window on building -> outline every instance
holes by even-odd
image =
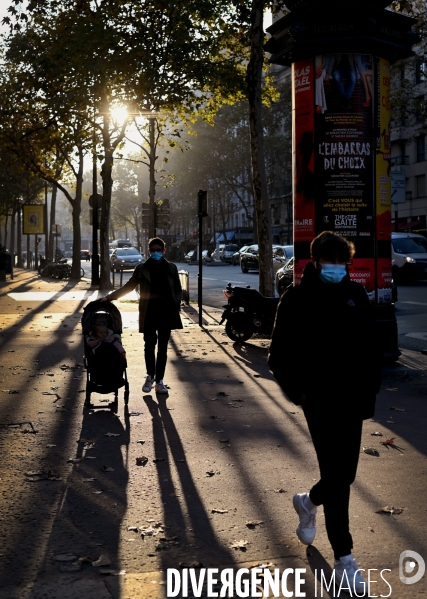
[[[426,136],[422,135],[416,138],[416,161],[419,162],[425,161],[425,137]]]
[[[425,99],[424,95],[423,95],[416,97],[415,106],[415,110],[416,118],[418,122],[422,120],[425,112]]]
[[[416,185],[417,197],[424,197],[426,194],[425,179],[425,175],[421,175],[416,177]]]
[[[418,84],[423,82],[427,80],[427,64],[424,58],[418,58],[416,64],[416,83]]]

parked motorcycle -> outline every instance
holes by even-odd
[[[229,303],[223,306],[224,310],[220,324],[226,321],[225,330],[230,339],[237,342],[243,342],[249,339],[254,333],[270,336],[272,332],[279,298],[273,298],[265,297],[256,290],[249,287],[233,287],[230,282],[223,292]]]

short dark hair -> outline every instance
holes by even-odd
[[[150,248],[154,245],[160,245],[164,250],[165,246],[165,241],[162,239],[158,237],[153,237],[155,238],[151,238],[149,241],[148,247]]]
[[[353,243],[345,238],[331,231],[324,231],[312,240],[310,247],[311,256],[317,261],[323,259],[331,262],[338,258],[339,262],[347,262],[355,255],[355,247]]]

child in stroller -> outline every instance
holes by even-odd
[[[115,333],[110,329],[106,326],[102,324],[96,324],[92,326],[92,330],[86,340],[89,348],[92,348],[93,352],[103,343],[108,343],[114,345],[119,352],[122,357],[126,357],[126,353],[125,350],[121,344],[121,339],[120,335]]]
[[[115,305],[95,301],[90,303],[85,307],[82,321],[85,355],[85,363],[87,374],[85,407],[91,406],[91,392],[103,394],[114,393],[114,401],[108,406],[116,411],[118,407],[118,389],[124,386],[124,403],[128,405],[129,389],[126,370],[127,364],[124,349],[120,342],[122,331],[122,322],[120,312]]]

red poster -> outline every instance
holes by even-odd
[[[304,269],[308,262],[312,261],[308,259],[299,259],[295,258],[294,263],[294,286],[300,284]]]
[[[313,61],[302,60],[293,64],[292,76],[293,92],[293,166],[294,188],[294,242],[303,241],[311,241],[315,235],[315,184],[314,161],[314,68]]]
[[[392,275],[391,260],[388,258],[380,258],[377,260],[378,276],[377,280],[378,282],[378,303],[390,303],[392,300]]]
[[[347,265],[351,280],[362,284],[365,288],[371,302],[373,302],[375,298],[375,258],[354,258],[351,264]]]

